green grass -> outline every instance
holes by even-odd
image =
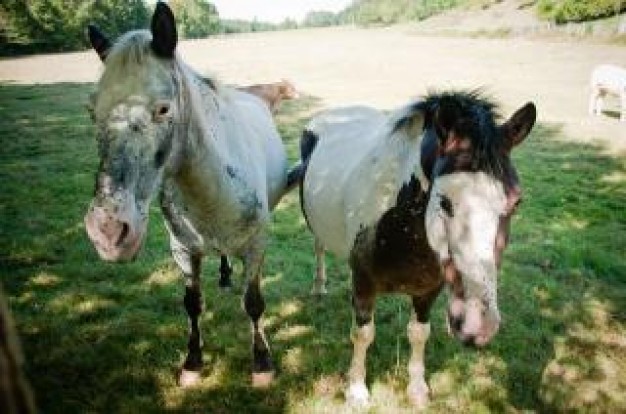
[[[236,276],[234,292],[224,293],[217,289],[217,260],[206,260],[203,279],[207,310],[202,320],[206,366],[200,386],[184,391],[175,386],[175,372],[183,360],[186,343],[186,318],[182,303],[183,284],[168,252],[166,233],[158,209],[154,206],[147,241],[138,261],[121,265],[100,262],[85,235],[82,219],[93,190],[93,176],[97,165],[94,133],[83,107],[92,84],[21,85],[0,85],[0,277],[9,298],[27,359],[26,370],[42,413],[231,412],[345,412],[342,390],[351,353],[350,285],[346,263],[329,258],[329,296],[317,301],[308,295],[314,270],[312,241],[298,208],[297,191],[289,195],[275,211],[265,269],[266,329],[278,369],[274,385],[267,391],[250,389],[249,323],[240,303],[242,280]],[[506,253],[500,281],[500,305],[504,325],[495,340],[484,351],[467,350],[446,335],[443,318],[444,294],[433,309],[432,332],[426,351],[427,378],[432,390],[431,413],[547,411],[618,412],[626,408],[626,160],[604,156],[598,148],[564,143],[558,126],[539,125],[515,156],[524,188],[524,202],[513,222],[512,243]],[[377,303],[377,337],[368,354],[368,383],[372,391],[372,413],[409,411],[404,395],[409,347],[405,332],[409,314],[408,302],[402,297],[384,297]],[[319,101],[311,97],[284,104],[277,118],[292,160],[296,157],[299,134],[310,113],[319,108]]]

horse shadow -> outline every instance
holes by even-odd
[[[617,110],[602,110],[602,114],[610,118],[616,119],[620,119],[621,115],[621,113]]]
[[[263,290],[266,301],[265,324],[277,371],[273,385],[264,391],[250,388],[249,321],[241,307],[242,281],[238,276],[230,293],[218,289],[218,258],[205,261],[203,276],[206,310],[201,320],[206,364],[199,386],[183,390],[175,386],[175,371],[183,361],[187,338],[182,279],[168,252],[167,236],[158,209],[153,205],[147,242],[137,261],[122,265],[101,263],[88,241],[81,221],[91,194],[96,163],[96,144],[87,114],[81,107],[93,87],[90,83],[27,86],[1,85],[0,132],[3,144],[0,203],[0,270],[26,356],[26,370],[42,412],[249,412],[351,412],[343,403],[343,387],[352,352],[351,334],[350,274],[346,263],[328,256],[328,293],[323,299],[309,296],[314,272],[313,240],[299,210],[297,191],[287,195],[275,211],[270,230],[271,238],[266,258]],[[618,252],[626,250],[623,211],[626,201],[624,160],[602,155],[600,148],[562,142],[560,127],[540,124],[515,156],[526,198],[512,226],[512,242],[504,257],[499,294],[503,326],[493,342],[483,350],[466,349],[445,333],[445,294],[439,298],[432,311],[432,333],[425,349],[427,380],[431,388],[430,412],[535,410],[544,411],[595,409],[618,412],[622,389],[623,334],[626,321],[625,264]],[[368,379],[374,411],[395,412],[411,411],[404,397],[410,348],[405,334],[411,308],[403,297],[381,297],[376,310],[376,338],[367,355]],[[297,161],[300,134],[310,114],[320,106],[319,98],[305,95],[301,100],[285,101],[275,116],[291,162]]]

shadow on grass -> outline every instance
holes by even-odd
[[[352,349],[349,337],[351,320],[350,283],[346,263],[329,257],[329,295],[320,300],[308,296],[314,272],[313,242],[300,213],[296,191],[286,197],[277,208],[273,219],[263,288],[267,306],[264,323],[277,367],[275,383],[266,391],[250,389],[250,322],[241,307],[242,280],[237,274],[233,293],[217,289],[217,259],[204,261],[205,312],[201,322],[206,363],[200,386],[184,391],[175,386],[175,373],[183,359],[187,340],[182,283],[169,256],[167,239],[159,212],[153,207],[148,238],[138,261],[118,266],[100,262],[84,234],[82,219],[93,189],[93,175],[97,165],[94,132],[83,106],[92,85],[62,84],[45,86],[0,85],[0,182],[0,272],[27,354],[27,371],[42,412],[327,412],[350,411],[343,405],[342,388]],[[480,352],[466,349],[447,336],[443,319],[445,294],[433,308],[432,335],[426,350],[427,378],[432,390],[431,412],[538,410],[554,411],[577,410],[619,411],[623,404],[625,370],[626,266],[623,255],[626,250],[626,166],[623,159],[604,157],[598,148],[560,142],[560,128],[541,124],[514,156],[523,185],[525,201],[514,220],[511,246],[506,252],[499,293],[503,327],[491,345]],[[377,336],[368,353],[368,383],[372,391],[373,409],[383,412],[407,410],[404,394],[409,348],[405,328],[411,311],[404,297],[382,297],[376,307]],[[291,160],[295,163],[301,129],[320,101],[313,97],[284,102],[276,118]]]

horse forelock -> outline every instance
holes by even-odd
[[[150,45],[152,34],[146,30],[135,30],[122,35],[114,44],[107,56],[103,72],[98,82],[96,95],[95,106],[96,113],[100,118],[105,116],[120,101],[131,95],[149,98],[160,89],[167,87],[162,83],[158,85],[153,74],[163,72],[162,79],[167,79],[166,71],[169,70],[162,64],[158,63],[151,50]]]
[[[134,30],[124,34],[116,41],[107,55],[105,63],[105,71],[103,76],[110,76],[121,71],[127,72],[142,66],[146,64],[148,60],[154,56],[150,46],[152,39],[152,34],[147,30]]]
[[[438,145],[428,147],[431,151],[436,149],[441,153],[445,153],[450,146],[449,139],[436,125],[436,115],[439,108],[443,105],[452,105],[458,109],[458,116],[452,128],[454,135],[470,141],[470,150],[463,153],[452,151],[447,156],[447,165],[444,169],[448,172],[454,172],[457,168],[466,171],[482,171],[501,181],[506,173],[506,154],[502,135],[498,123],[501,118],[498,103],[485,96],[481,90],[470,90],[472,91],[431,92],[423,98],[423,100],[414,105],[425,112],[425,129],[432,131],[437,138]],[[422,157],[432,157],[432,154],[422,154]]]

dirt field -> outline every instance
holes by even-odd
[[[617,120],[618,99],[609,100],[608,113],[594,119],[587,114],[589,74],[596,64],[610,62],[626,65],[626,47],[576,42],[529,40],[519,38],[497,39],[421,36],[405,27],[362,29],[346,27],[243,35],[182,42],[178,48],[184,59],[200,72],[214,75],[226,83],[243,84],[274,81],[284,78],[290,79],[303,93],[320,98],[322,107],[353,103],[364,103],[387,109],[400,105],[432,88],[442,89],[453,87],[470,88],[483,87],[503,104],[505,115],[530,100],[538,105],[540,122],[561,126],[563,139],[592,142],[598,141],[611,153],[626,153],[626,125]],[[101,67],[95,53],[88,52],[46,55],[0,61],[0,80],[22,83],[91,82],[97,79]]]

